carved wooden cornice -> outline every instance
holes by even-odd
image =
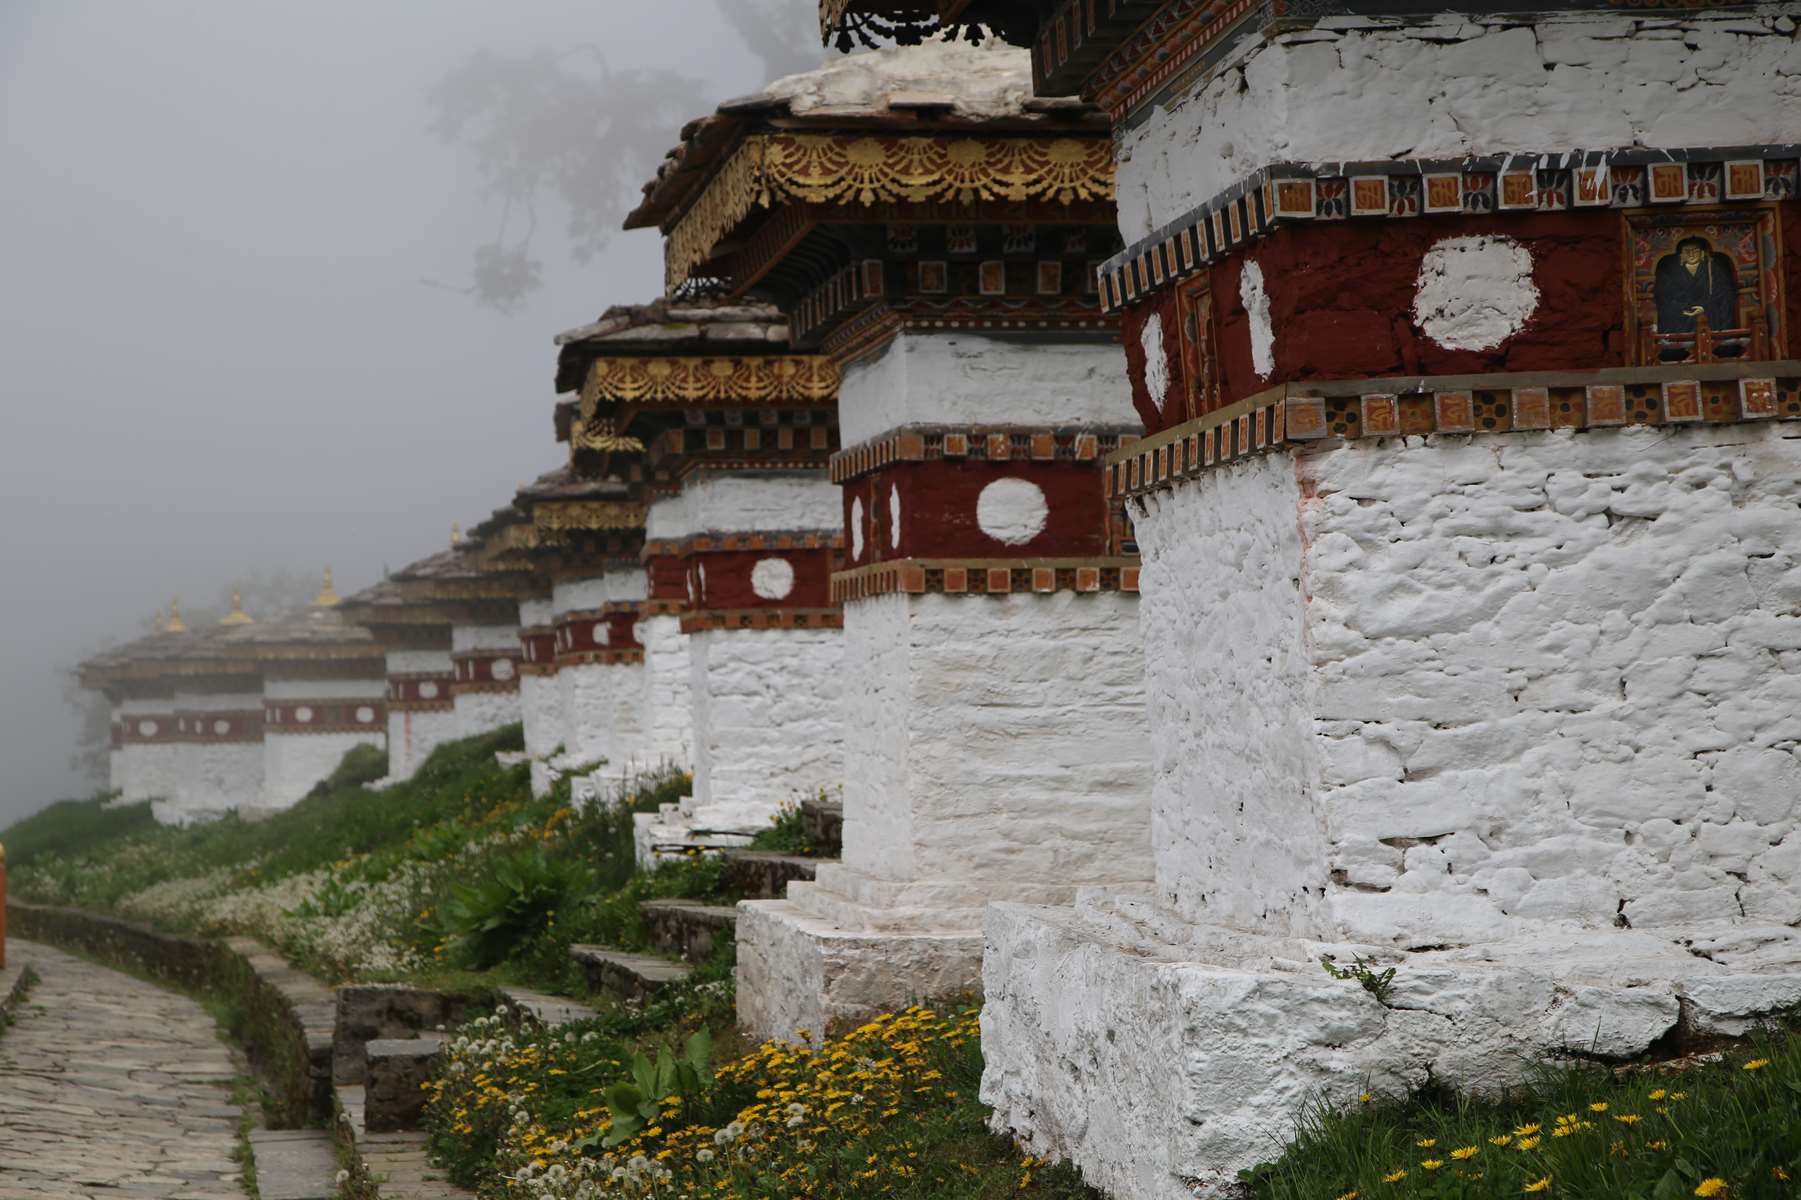
[[[745,404],[761,403],[818,404],[834,400],[839,386],[839,372],[833,361],[818,355],[772,355],[764,356],[640,356],[598,358],[590,365],[580,400],[583,425],[591,421],[601,401],[635,405],[714,403]]]
[[[643,529],[649,505],[641,502],[607,501],[557,502],[535,504],[532,509],[533,520],[543,543],[558,543],[573,532]]]
[[[1114,198],[1114,170],[1111,140],[1105,136],[962,136],[946,134],[879,136],[840,134],[767,133],[748,136],[707,183],[697,199],[671,228],[666,243],[666,280],[672,291],[687,280],[694,269],[713,258],[722,241],[757,209],[788,203],[856,205],[1004,200],[1063,204]]]

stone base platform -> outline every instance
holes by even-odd
[[[1138,895],[1085,890],[1072,908],[993,904],[984,917],[983,1102],[994,1108],[993,1127],[1017,1136],[1030,1152],[1075,1163],[1089,1182],[1112,1194],[1150,1200],[1179,1200],[1234,1191],[1236,1171],[1268,1158],[1288,1138],[1302,1103],[1312,1097],[1350,1105],[1363,1090],[1399,1095],[1432,1080],[1476,1091],[1517,1083],[1528,1064],[1554,1057],[1627,1060],[1688,1039],[1743,1035],[1763,1016],[1801,1002],[1801,930],[1740,926],[1658,932],[1547,927],[1528,937],[1455,949],[1414,952],[1259,936],[1178,922]],[[1355,981],[1330,978],[1319,960],[1330,953],[1344,967],[1359,953],[1396,973],[1381,999]]]

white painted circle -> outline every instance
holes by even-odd
[[[158,724],[153,721],[141,721],[138,726],[139,735],[146,737],[154,737],[158,732]]]
[[[1522,329],[1538,307],[1540,295],[1533,280],[1533,261],[1529,249],[1513,239],[1502,236],[1465,236],[1442,239],[1424,254],[1417,279],[1413,311],[1414,322],[1431,341],[1450,350],[1485,350],[1497,347]]]
[[[890,542],[892,549],[898,549],[901,539],[901,500],[897,485],[891,485],[889,502]]]
[[[753,566],[751,573],[751,586],[756,595],[765,600],[781,600],[790,595],[794,589],[795,573],[792,564],[786,559],[770,557],[758,560]]]
[[[356,718],[359,723],[365,724],[369,724],[374,722],[376,715],[375,711],[372,707],[366,706],[361,706],[356,711]]]
[[[439,693],[439,685],[435,682],[430,681],[420,682],[418,690],[419,696],[423,699],[429,700],[437,697]]]
[[[1007,545],[1021,545],[1031,541],[1044,530],[1048,517],[1048,506],[1043,490],[1030,481],[1014,477],[996,479],[983,489],[977,500],[976,513],[978,526],[988,536]]]
[[[863,527],[864,521],[864,510],[860,497],[853,499],[850,512],[851,558],[858,561],[864,556],[865,538]]]
[[[1240,282],[1240,298],[1248,317],[1253,369],[1259,378],[1267,379],[1274,369],[1273,349],[1275,339],[1270,300],[1260,265],[1254,261],[1247,261],[1242,268]]]
[[[230,723],[225,720],[219,720],[214,722],[213,730],[216,735],[223,736],[228,734],[231,729]]]
[[[493,678],[500,681],[506,681],[513,678],[515,669],[512,661],[508,658],[501,658],[493,661],[491,670]]]
[[[314,712],[310,707],[302,706],[295,710],[294,716],[297,722],[303,724],[309,723],[313,720]]]
[[[1144,375],[1148,397],[1159,412],[1166,412],[1169,398],[1170,375],[1161,314],[1154,311],[1141,330],[1140,343],[1145,362]]]

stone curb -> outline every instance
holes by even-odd
[[[24,938],[84,950],[106,961],[137,966],[156,977],[171,980],[195,990],[230,993],[243,1003],[249,1016],[243,1046],[277,1088],[281,1123],[297,1127],[330,1114],[331,1055],[333,992],[288,965],[272,951],[250,938],[236,938],[223,942],[168,934],[114,917],[81,910],[8,899],[9,924]]]

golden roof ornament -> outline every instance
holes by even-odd
[[[461,545],[463,538],[460,522],[453,522],[451,529],[450,540],[450,548],[455,549]]]
[[[241,592],[234,589],[231,598],[231,610],[219,621],[222,626],[239,626],[253,623],[253,619],[244,611],[242,605]]]
[[[316,607],[336,607],[340,602],[340,598],[334,589],[332,569],[328,566],[324,570],[320,591],[312,603]]]
[[[187,632],[187,628],[181,616],[180,609],[180,602],[178,598],[171,601],[169,615],[162,631],[171,634],[183,633]]]

